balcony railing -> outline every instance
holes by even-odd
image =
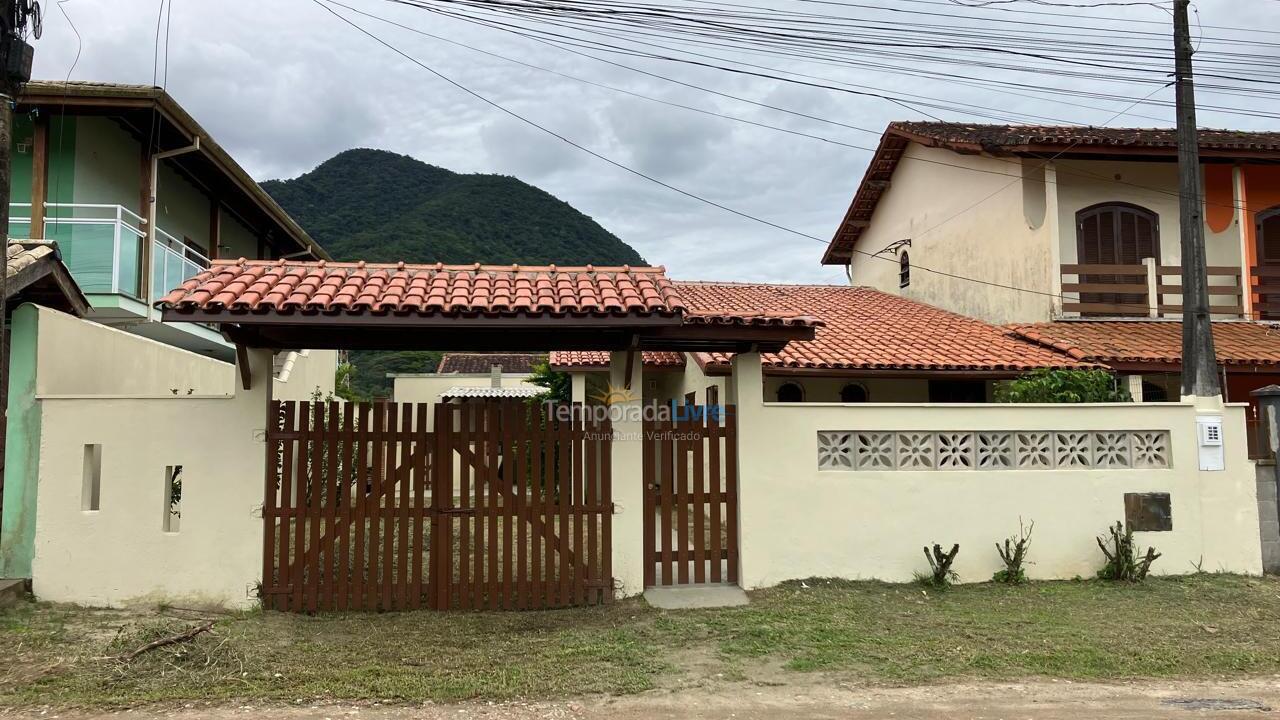
[[[1258,319],[1273,320],[1280,319],[1280,266],[1264,266],[1252,267],[1251,278],[1251,291],[1254,295],[1253,308]]]
[[[119,294],[142,302],[142,252],[146,237],[146,220],[121,205],[73,203],[45,203],[44,239],[57,241],[64,262],[85,294]],[[151,302],[209,265],[205,256],[160,228],[156,228],[152,252]],[[30,203],[10,203],[9,237],[30,237],[31,207]]]
[[[151,296],[151,303],[156,302],[171,290],[209,266],[210,262],[206,256],[157,226],[153,250]]]
[[[1135,265],[1105,264],[1073,264],[1061,266],[1062,313],[1069,315],[1103,317],[1180,317],[1183,310],[1181,299],[1181,266],[1157,266],[1151,258]],[[1216,316],[1241,317],[1244,313],[1244,287],[1241,269],[1236,266],[1208,266],[1207,271],[1210,312]],[[1280,287],[1277,288],[1276,301],[1280,310]],[[1280,272],[1275,279],[1280,283]]]

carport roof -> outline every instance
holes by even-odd
[[[190,321],[218,324],[232,341],[242,345],[275,347],[483,350],[650,348],[670,350],[780,348],[790,340],[811,338],[820,322],[801,312],[691,311],[662,267],[575,267],[500,265],[429,265],[240,260],[217,261],[157,302],[165,321]]]

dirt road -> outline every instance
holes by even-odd
[[[463,703],[446,705],[316,704],[302,702],[289,705],[186,705],[140,708],[109,713],[0,709],[0,717],[87,720],[98,718],[127,718],[134,720],[234,720],[266,717],[283,720],[601,720],[772,720],[776,718],[809,718],[851,720],[881,718],[935,720],[968,718],[1053,720],[1183,718],[1240,718],[1280,716],[1280,677],[1218,682],[1138,682],[1119,684],[1096,684],[1042,681],[1010,684],[956,684],[902,688],[876,688],[811,685],[764,686],[732,685],[611,698],[585,698],[573,701],[510,703]]]

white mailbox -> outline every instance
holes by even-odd
[[[1223,416],[1197,416],[1199,466],[1201,471],[1220,471],[1225,469],[1223,436],[1222,435]]]

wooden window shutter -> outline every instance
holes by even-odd
[[[1259,214],[1256,231],[1258,258],[1259,264],[1280,264],[1280,206]]]
[[[1122,265],[1139,266],[1146,257],[1159,259],[1158,218],[1154,213],[1138,206],[1121,203],[1109,203],[1084,209],[1077,213],[1077,264]],[[1081,303],[1114,306],[1085,314],[1094,315],[1145,315],[1146,297],[1130,293],[1081,293]],[[1081,282],[1088,284],[1137,284],[1145,282],[1145,275],[1087,274],[1081,276]]]

